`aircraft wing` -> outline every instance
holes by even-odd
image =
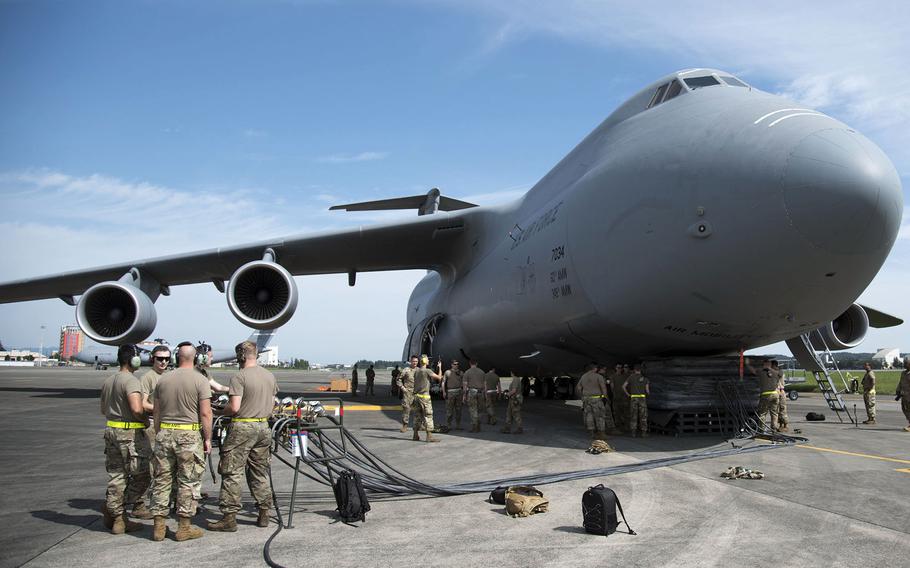
[[[99,282],[117,280],[133,267],[158,282],[166,295],[168,286],[212,282],[221,287],[242,264],[263,258],[264,250],[270,248],[276,253],[278,263],[293,275],[304,275],[414,269],[430,269],[443,270],[452,264],[453,252],[461,241],[458,237],[464,233],[468,210],[454,213],[441,212],[400,222],[261,241],[244,245],[141,260],[35,278],[0,283],[0,303],[6,303],[60,297],[69,303],[78,295]]]

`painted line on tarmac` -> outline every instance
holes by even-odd
[[[878,460],[904,464],[910,464],[910,460],[906,460],[873,455],[826,448],[803,444],[795,446],[797,447],[811,449],[819,451],[829,452],[839,454]],[[895,471],[907,473],[910,473],[910,468],[903,469],[896,469]]]
[[[346,405],[344,407],[345,412],[352,411],[365,411],[402,410],[401,405],[358,405],[354,406]],[[335,410],[339,407],[332,405],[327,405],[323,407],[326,410]]]

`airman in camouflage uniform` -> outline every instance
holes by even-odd
[[[414,373],[417,369],[418,365],[418,357],[415,355],[410,358],[410,366],[401,371],[398,378],[398,387],[401,397],[402,419],[402,425],[400,429],[401,432],[406,432],[409,428],[411,417],[413,401],[414,383]]]
[[[460,369],[460,362],[454,359],[451,364],[451,368],[444,373],[442,389],[443,395],[446,401],[446,421],[445,430],[448,431],[452,426],[454,420],[456,430],[462,430],[461,423],[462,418],[463,396],[464,392],[463,385],[463,373]]]
[[[770,360],[763,360],[763,367],[756,372],[750,366],[750,371],[755,374],[759,383],[760,397],[756,411],[761,422],[766,425],[769,425],[772,431],[776,433],[779,429],[778,412],[779,403],[778,386],[778,377],[771,367]],[[770,422],[765,419],[766,414],[770,414]]]
[[[470,432],[480,432],[480,421],[479,417],[483,404],[484,386],[485,388],[484,377],[485,374],[482,369],[478,368],[476,360],[471,360],[469,369],[465,372],[463,380],[466,390],[464,397],[469,409],[472,425]]]
[[[864,363],[865,374],[862,379],[863,397],[865,407],[867,414],[867,419],[862,423],[867,424],[876,424],[876,378],[870,363]]]
[[[604,404],[604,399],[606,395],[606,384],[603,377],[596,370],[596,365],[587,365],[587,369],[578,382],[577,389],[581,397],[584,423],[592,439],[604,439],[606,428],[606,408]],[[611,427],[613,427],[611,416]]]
[[[222,479],[219,506],[223,515],[221,520],[209,523],[208,528],[215,531],[232,532],[237,531],[236,514],[241,508],[242,480],[245,476],[251,493],[256,502],[258,513],[257,526],[264,528],[269,525],[269,514],[272,504],[272,490],[269,478],[271,437],[268,420],[272,413],[274,398],[278,391],[277,381],[272,373],[257,364],[257,349],[254,343],[246,341],[236,345],[235,350],[241,369],[231,380],[229,404],[224,413],[233,416],[229,425],[227,436],[221,447],[219,469]]]
[[[102,509],[105,524],[114,535],[141,529],[142,525],[126,520],[125,508],[132,503],[135,511],[141,513],[146,510],[143,503],[143,498],[150,484],[149,461],[151,450],[145,431],[147,423],[142,407],[141,386],[132,371],[138,367],[138,352],[133,345],[123,345],[118,350],[119,372],[105,380],[101,390],[100,411],[108,419],[104,436],[105,446],[105,467],[109,478],[106,494],[106,502]]]
[[[166,372],[171,360],[170,348],[166,345],[158,345],[152,349],[150,357],[152,368],[139,379],[142,392],[142,402],[144,410],[150,420],[153,412],[153,406],[150,401],[150,397],[155,388],[160,377]],[[148,425],[144,432],[149,441],[149,457],[154,446],[156,433],[153,422]],[[143,519],[152,519],[153,515],[150,510],[143,506],[141,510],[134,509],[132,516]],[[150,482],[152,477],[151,462],[149,458],[150,476]]]
[[[413,440],[419,441],[419,429],[425,429],[427,442],[438,442],[439,440],[432,437],[432,431],[434,427],[432,401],[429,393],[430,381],[433,380],[439,382],[442,378],[440,374],[434,373],[427,368],[429,361],[425,355],[420,358],[420,365],[414,372],[414,401],[415,415]],[[442,372],[440,361],[437,368],[438,372]]]
[[[514,434],[523,434],[521,410],[523,401],[521,378],[517,376],[512,372],[512,379],[507,392],[508,399],[505,426],[500,430],[504,433],[512,433],[511,427],[514,423],[515,428]]]
[[[196,510],[196,487],[205,469],[205,455],[211,451],[212,415],[210,400],[211,391],[207,379],[193,368],[196,350],[189,342],[177,346],[177,362],[178,368],[164,375],[159,382],[152,396],[157,434],[154,455],[154,476],[153,501],[154,525],[153,540],[162,541],[166,534],[165,519],[170,510],[169,503],[174,481],[178,485],[176,501],[178,524],[175,539],[181,541],[202,537],[202,530],[191,525],[190,521]]]
[[[780,368],[777,360],[771,360],[772,369],[776,374],[778,381],[777,387],[778,393],[778,432],[785,432],[789,431],[789,420],[787,408],[787,400],[785,386],[785,377],[783,372]]]
[[[627,428],[629,420],[629,412],[630,400],[623,390],[622,387],[630,373],[627,366],[616,364],[613,373],[611,374],[612,400],[612,407],[615,425],[623,430]]]
[[[484,375],[485,390],[484,394],[485,402],[485,409],[487,416],[487,420],[488,424],[493,425],[497,424],[496,413],[496,401],[502,394],[500,378],[496,372],[496,368],[492,368]]]
[[[901,408],[908,422],[908,426],[904,427],[904,431],[910,432],[910,357],[904,358],[904,365],[905,369],[901,374],[896,391],[896,397],[899,397],[901,401]]]
[[[649,380],[641,374],[641,365],[635,363],[632,374],[628,377],[623,385],[623,390],[626,395],[630,397],[630,411],[629,428],[634,438],[640,432],[642,437],[649,437],[647,397],[650,393]]]

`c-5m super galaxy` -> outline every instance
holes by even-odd
[[[0,284],[0,303],[58,297],[76,307],[78,323],[90,338],[110,345],[148,338],[156,326],[155,301],[176,285],[209,282],[226,296],[228,308],[241,323],[262,330],[286,324],[298,305],[296,275],[347,273],[353,286],[358,272],[413,269],[429,271],[411,294],[407,309],[408,336],[403,355],[419,352],[446,359],[471,357],[498,368],[541,377],[577,371],[581,362],[628,360],[672,355],[701,356],[736,352],[798,337],[815,329],[830,349],[850,348],[861,342],[869,326],[898,325],[902,320],[854,303],[882,266],[898,234],[903,207],[900,180],[888,157],[862,134],[828,115],[754,88],[725,71],[693,68],[666,76],[641,90],[618,108],[521,198],[499,207],[480,207],[430,191],[427,195],[339,206],[346,210],[419,209],[417,219],[259,242]]]

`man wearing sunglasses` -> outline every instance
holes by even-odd
[[[171,359],[170,348],[166,345],[157,345],[152,351],[150,359],[152,364],[152,369],[145,373],[140,379],[140,384],[143,408],[150,420],[154,409],[150,397],[157,385],[160,377],[166,372]],[[141,502],[134,507],[131,517],[142,519],[153,519],[153,513]],[[156,433],[152,423],[150,422],[144,433],[149,440],[149,447],[153,449],[155,445],[155,439]],[[154,473],[150,471],[150,476]]]

